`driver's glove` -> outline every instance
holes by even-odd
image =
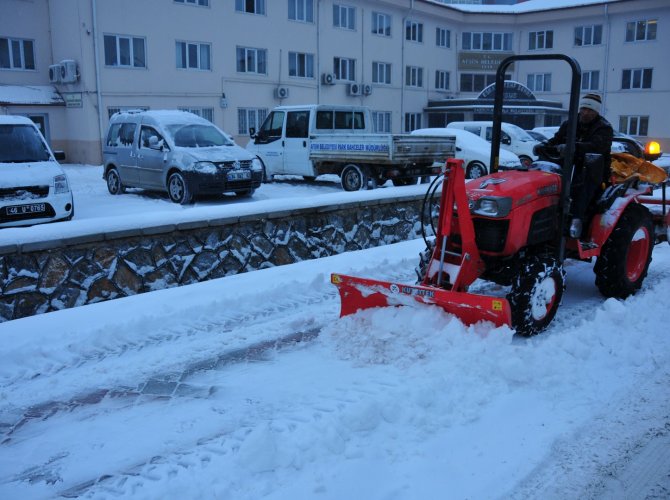
[[[542,149],[546,147],[547,145],[546,141],[543,141],[533,146],[532,153],[536,156],[540,156]]]
[[[563,157],[566,149],[566,145],[564,144],[560,144],[555,147],[557,152],[559,156]]]

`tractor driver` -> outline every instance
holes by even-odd
[[[580,99],[576,138],[574,162],[575,166],[571,186],[571,192],[572,204],[570,213],[572,218],[569,233],[571,238],[580,238],[586,219],[586,212],[594,196],[604,183],[608,182],[610,174],[610,154],[613,136],[613,129],[610,123],[601,115],[602,99],[598,94],[588,93]],[[550,146],[554,146],[562,157],[567,139],[567,120],[560,127],[556,134],[544,144]]]

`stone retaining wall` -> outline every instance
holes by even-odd
[[[420,220],[421,196],[386,199],[272,213],[96,234],[54,241],[47,241],[0,248],[0,322],[41,313],[73,307],[270,267],[398,242],[421,237]]]

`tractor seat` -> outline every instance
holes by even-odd
[[[605,188],[600,197],[596,201],[595,203],[596,213],[603,213],[609,209],[617,198],[624,196],[629,189],[638,187],[640,180],[640,176],[637,172],[624,179],[612,177],[609,186]]]

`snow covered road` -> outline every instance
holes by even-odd
[[[516,338],[509,329],[478,325],[468,328],[434,307],[374,310],[339,319],[339,299],[329,280],[330,271],[413,283],[413,269],[423,242],[419,240],[42,315],[0,323],[0,498],[104,497],[257,499],[314,498],[326,499],[541,498],[667,498],[670,494],[670,458],[664,445],[670,437],[670,339],[666,322],[670,293],[670,245],[658,245],[642,292],[625,301],[605,300],[596,291],[590,264],[568,264],[568,291],[550,330],[532,339]]]

